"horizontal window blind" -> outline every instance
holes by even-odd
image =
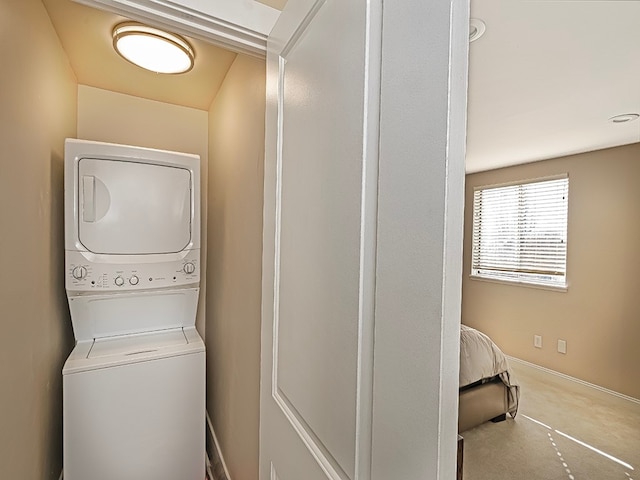
[[[472,276],[552,286],[566,286],[567,225],[568,203],[568,176],[557,179],[540,181],[506,186],[479,188],[474,191],[472,258]]]

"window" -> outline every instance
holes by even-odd
[[[476,188],[474,192],[473,220],[472,261],[471,276],[476,277],[539,285],[561,287],[566,287],[567,223],[568,201],[568,176],[504,186]]]

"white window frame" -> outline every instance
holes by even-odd
[[[471,266],[471,278],[563,290],[567,290],[567,236],[569,180],[568,173],[557,176],[533,179],[505,184],[474,187]]]

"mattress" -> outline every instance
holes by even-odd
[[[516,382],[506,357],[500,349],[486,334],[465,325],[461,325],[460,338],[460,388],[468,387],[472,385],[486,383],[497,377],[504,384],[508,391],[508,413],[515,418],[518,409],[519,395],[519,386]]]

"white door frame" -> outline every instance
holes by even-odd
[[[469,5],[468,0],[414,0],[392,1],[370,0],[369,5],[379,6],[382,32],[372,35],[369,42],[371,69],[379,71],[379,116],[368,127],[369,134],[379,126],[379,133],[366,138],[367,148],[378,150],[378,179],[377,218],[374,260],[364,266],[374,264],[375,294],[370,309],[374,314],[372,383],[365,385],[360,378],[361,392],[371,386],[372,406],[368,433],[360,426],[360,435],[370,435],[369,465],[360,464],[355,477],[362,480],[455,479],[459,359],[459,330],[461,307],[465,143]],[[269,390],[270,356],[275,289],[273,253],[278,222],[275,203],[277,187],[277,124],[273,121],[278,95],[278,70],[276,61],[268,72],[267,156],[265,167],[265,223],[263,275],[263,407],[277,397]],[[343,478],[333,472],[319,454],[315,457],[329,478]],[[276,427],[263,417],[261,439],[278,439],[264,430]],[[311,445],[303,428],[295,428],[303,443]],[[262,472],[268,478],[268,458],[261,458]]]
[[[380,134],[380,186],[378,240],[375,348],[372,478],[380,480],[398,477],[397,472],[404,472],[402,479],[435,479],[450,480],[455,478],[459,363],[459,330],[461,307],[463,231],[469,2],[465,0],[384,1],[383,17],[382,74]],[[419,363],[411,363],[413,357],[421,359]],[[402,365],[402,374],[398,375],[398,365]],[[399,397],[398,392],[413,392]]]
[[[263,259],[262,358],[261,369],[261,479],[293,478],[366,480],[371,478],[373,395],[373,375],[376,275],[376,244],[378,188],[378,156],[382,14],[381,1],[290,0],[282,20],[273,29],[268,46]],[[296,96],[301,90],[286,85],[304,77],[315,91],[332,93],[309,102],[303,110],[304,95]],[[313,401],[295,402],[295,389],[278,379],[299,370],[296,384],[312,392]],[[320,334],[303,348],[291,340],[291,323]],[[297,201],[286,204],[287,194],[299,182],[319,195],[293,194]],[[314,299],[307,304],[300,302],[293,316],[289,307],[297,296]],[[311,258],[308,265],[291,274],[300,255]],[[313,284],[307,291],[303,286],[292,295],[290,283]],[[312,230],[311,239],[297,231],[299,225],[306,225],[299,230]],[[291,222],[292,203],[303,206],[299,209]],[[312,350],[313,367],[304,361]],[[326,377],[341,377],[340,382],[327,381]],[[296,120],[308,129],[296,130]],[[293,230],[296,241],[286,240]],[[318,180],[307,172],[320,172]],[[327,357],[317,355],[318,351],[329,352]],[[320,62],[326,58],[333,59],[324,66]],[[346,17],[351,23],[336,24]],[[313,303],[308,315],[304,308]],[[289,104],[288,92],[295,97]],[[330,325],[325,331],[319,324]]]

